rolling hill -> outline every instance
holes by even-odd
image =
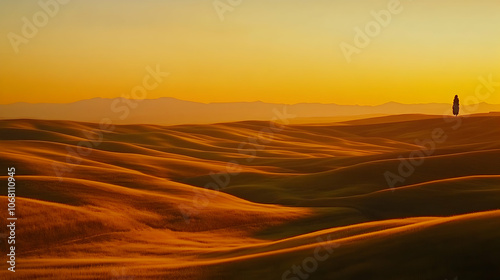
[[[138,124],[103,126],[98,123],[55,120],[16,119],[0,120],[0,163],[3,182],[7,180],[7,167],[15,167],[18,227],[17,232],[17,279],[371,279],[500,279],[500,237],[497,224],[500,218],[500,115],[480,114],[452,119],[433,115],[396,115],[346,121],[312,123],[302,122],[287,125],[256,121],[166,126]],[[13,276],[5,269],[0,274],[1,279]],[[0,199],[7,206],[6,187]],[[7,250],[7,242],[1,242],[2,253]],[[396,181],[387,180],[387,174],[398,177]]]

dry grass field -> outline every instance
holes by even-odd
[[[119,125],[102,130],[99,124],[91,123],[18,119],[0,121],[0,161],[2,182],[7,182],[7,167],[16,167],[17,238],[16,279],[359,279],[500,279],[500,116],[484,115],[444,119],[440,116],[416,115],[389,116],[340,122],[281,124],[253,121],[204,125],[159,126],[155,125]],[[1,194],[2,216],[6,217],[7,194],[5,186]],[[398,177],[394,184],[388,183],[387,174]],[[4,268],[0,279],[13,276]],[[6,241],[1,241],[2,252],[7,252]]]

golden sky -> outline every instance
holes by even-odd
[[[394,0],[319,0],[315,1],[293,0],[266,1],[262,0],[243,0],[220,17],[213,3],[235,3],[239,1],[218,0],[72,0],[66,4],[48,5],[53,15],[29,38],[23,37],[24,16],[29,22],[43,22],[44,9],[35,1],[0,1],[0,31],[4,39],[0,41],[0,103],[27,102],[68,102],[97,97],[111,98],[129,94],[132,88],[141,84],[148,66],[160,65],[160,70],[171,73],[158,88],[148,92],[147,98],[170,97],[201,102],[256,101],[290,103],[310,102],[348,104],[379,104],[391,101],[410,103],[452,102],[454,94],[472,95],[479,82],[477,77],[492,74],[496,81],[500,80],[500,1],[478,0],[431,1],[427,0],[401,0],[399,10],[381,30],[348,62],[339,45],[343,42],[354,46],[355,27],[363,28],[374,20],[373,11],[387,10]],[[500,103],[500,88],[483,102]],[[53,0],[41,0],[40,3],[58,3]],[[13,33],[18,45],[13,47]]]

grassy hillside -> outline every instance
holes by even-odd
[[[104,129],[97,123],[33,120],[0,120],[0,164],[2,181],[7,181],[7,168],[13,166],[16,170],[18,265],[15,279],[406,279],[499,279],[500,235],[497,229],[500,216],[500,141],[499,116],[481,115],[464,118],[448,118],[420,115],[402,115],[333,123],[283,125],[256,121],[202,125],[159,126],[155,125],[120,125]],[[386,180],[387,171],[400,178],[394,186]],[[0,202],[7,206],[6,188],[2,189]],[[293,265],[301,266],[302,276],[292,269]],[[6,242],[1,242],[2,253],[8,248]],[[0,278],[13,276],[2,270]]]

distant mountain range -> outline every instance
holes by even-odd
[[[165,97],[156,99],[132,100],[121,98],[108,99],[104,98],[96,98],[63,104],[41,103],[34,104],[26,103],[17,103],[0,105],[0,119],[17,119],[21,118],[34,119],[65,120],[91,122],[98,122],[106,118],[117,124],[155,124],[166,125],[189,124],[201,124],[250,120],[280,120],[284,118],[299,120],[325,120],[329,118],[357,119],[361,116],[376,116],[402,114],[427,114],[436,115],[451,114],[451,104],[432,103],[428,104],[404,104],[392,102],[375,106],[346,105],[311,103],[302,103],[290,105],[273,103],[255,102],[199,103]],[[500,112],[500,105],[482,103],[472,106],[462,106],[461,114]]]

